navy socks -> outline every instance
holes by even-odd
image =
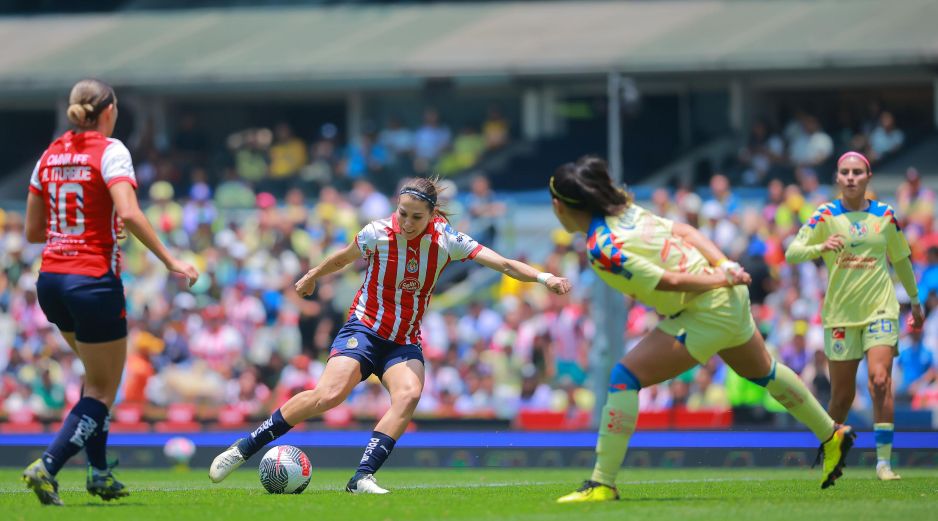
[[[248,459],[264,447],[264,446],[285,434],[293,427],[285,421],[280,410],[278,409],[252,433],[238,443],[238,448],[244,458]]]
[[[64,421],[62,426],[53,442],[46,450],[42,458],[46,468],[52,475],[56,475],[65,463],[73,456],[85,448],[91,438],[98,434],[98,438],[108,416],[108,407],[102,402],[89,397],[83,397],[78,401]],[[100,452],[104,452],[102,443]],[[107,468],[105,463],[103,468]]]

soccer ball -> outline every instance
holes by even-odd
[[[261,460],[259,467],[259,476],[261,483],[268,492],[274,494],[292,493],[297,494],[303,492],[309,483],[311,475],[311,462],[303,451],[293,446],[287,445],[281,445],[270,449]]]
[[[193,456],[196,449],[195,444],[188,438],[178,436],[169,439],[165,444],[163,451],[165,456],[179,467],[186,467]]]

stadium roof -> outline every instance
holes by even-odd
[[[0,29],[5,49],[0,55],[0,88],[6,92],[60,89],[82,76],[97,76],[122,86],[202,86],[222,83],[248,86],[275,81],[325,87],[355,84],[383,86],[416,82],[428,77],[473,76],[530,76],[604,73],[613,69],[632,74],[706,71],[813,70],[846,67],[914,66],[938,63],[938,2],[931,0],[707,1],[492,3],[249,9],[224,9],[0,18]]]

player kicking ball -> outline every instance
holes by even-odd
[[[822,205],[802,228],[786,252],[786,260],[792,265],[822,257],[829,272],[828,285],[822,311],[825,334],[825,353],[828,359],[832,394],[829,412],[836,421],[845,421],[855,396],[856,376],[859,363],[865,356],[868,367],[868,384],[873,403],[874,430],[877,458],[876,474],[879,480],[888,481],[901,479],[891,468],[891,453],[894,431],[894,403],[891,378],[893,359],[897,353],[899,333],[899,306],[886,260],[890,262],[911,300],[911,325],[915,330],[922,327],[924,316],[910,258],[910,247],[900,229],[893,209],[887,204],[866,198],[866,190],[872,174],[868,160],[858,152],[847,152],[838,160],[835,180],[843,195],[838,200]]]
[[[792,370],[770,357],[751,317],[748,289],[749,275],[692,226],[664,219],[634,204],[628,195],[613,184],[603,160],[588,156],[559,167],[549,183],[555,215],[568,232],[585,232],[587,252],[592,266],[602,280],[619,291],[656,309],[665,318],[612,369],[606,402],[602,412],[593,474],[579,489],[556,500],[560,503],[606,501],[620,498],[615,482],[637,422],[639,389],[677,376],[717,354],[738,374],[763,387],[818,438],[823,461],[821,488],[829,488],[842,474],[843,464],[856,436],[849,426],[836,424]]]
[[[345,487],[352,494],[387,494],[387,490],[378,485],[374,476],[386,460],[412,418],[424,385],[424,361],[420,344],[420,326],[423,315],[429,305],[433,289],[443,269],[452,261],[472,260],[523,282],[539,282],[555,293],[564,295],[571,287],[566,279],[538,271],[527,264],[505,258],[450,227],[437,199],[438,187],[433,180],[419,178],[407,183],[401,191],[397,211],[389,218],[372,222],[364,227],[353,242],[312,269],[296,283],[296,290],[303,296],[311,295],[318,279],[341,270],[362,256],[368,261],[365,279],[351,307],[348,322],[341,328],[332,345],[328,362],[316,388],[296,394],[252,433],[237,441],[214,459],[209,472],[210,479],[218,484],[253,455],[303,421],[322,414],[343,402],[359,382],[375,373],[390,393],[391,407],[375,427],[355,473]]]

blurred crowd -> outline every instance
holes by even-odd
[[[218,204],[222,207],[250,207],[249,192],[268,192],[281,199],[293,188],[299,188],[310,194],[315,194],[324,187],[334,187],[347,192],[359,181],[366,181],[387,193],[403,178],[432,173],[445,178],[472,169],[484,156],[506,146],[510,137],[510,122],[494,104],[479,121],[464,124],[454,132],[435,108],[425,108],[418,125],[407,127],[398,117],[390,117],[381,125],[366,120],[357,134],[346,136],[335,123],[324,123],[315,131],[300,136],[286,120],[270,126],[246,128],[228,135],[223,144],[215,143],[193,113],[181,113],[171,139],[157,135],[150,124],[143,125],[128,140],[128,145],[139,162],[137,166],[138,179],[143,189],[158,181],[168,181],[178,192],[189,193],[195,185],[202,183],[219,187]]]
[[[361,282],[364,262],[319,284],[314,295],[304,300],[292,290],[292,283],[314,263],[351,240],[364,222],[389,215],[395,202],[362,179],[346,192],[325,185],[314,200],[292,187],[281,201],[266,191],[251,195],[250,209],[223,208],[224,183],[216,188],[196,181],[186,196],[178,196],[169,182],[153,183],[145,211],[165,242],[185,252],[204,275],[190,291],[134,239],[124,240],[123,273],[130,330],[127,368],[118,400],[159,411],[174,403],[193,403],[208,411],[234,406],[247,418],[260,418],[296,391],[314,387],[323,370],[332,337],[345,320],[350,303]],[[426,388],[417,412],[418,418],[516,418],[521,411],[591,411],[597,398],[589,389],[590,349],[595,327],[590,317],[590,287],[597,282],[584,256],[582,238],[554,230],[549,251],[527,261],[570,278],[577,290],[566,296],[551,295],[540,286],[503,278],[491,287],[474,289],[471,301],[461,305],[432,305],[421,330],[427,365]],[[696,225],[754,276],[751,289],[754,315],[774,354],[801,375],[824,403],[830,394],[819,311],[827,272],[821,263],[787,266],[784,261],[784,248],[818,205],[836,194],[808,176],[793,185],[770,181],[765,201],[739,201],[725,176],[714,176],[706,199],[690,189],[658,190],[643,204],[662,216]],[[0,211],[0,417],[29,413],[39,418],[58,419],[80,393],[82,366],[41,312],[36,299],[35,280],[41,246],[25,244],[21,214]],[[938,231],[935,220],[935,195],[912,173],[899,189],[895,203],[911,246],[929,316],[923,332],[903,331],[894,379],[899,407],[930,408],[938,406],[938,311]],[[743,380],[716,359],[663,384],[641,390],[641,410],[723,410],[734,407],[740,420],[782,410],[761,388]],[[443,198],[454,212],[454,225],[492,245],[505,204],[481,177],[472,180],[470,194],[459,194],[449,181]],[[359,386],[338,414],[360,418],[376,418],[390,406],[386,394],[373,376]],[[623,347],[627,349],[656,325],[657,315],[643,306],[630,303]],[[869,416],[871,410],[862,367],[858,377],[856,413]],[[905,312],[909,297],[896,285]],[[441,292],[460,280],[441,281]]]
[[[733,166],[728,169],[737,174],[740,183],[747,186],[764,186],[771,179],[779,178],[791,181],[793,173],[796,180],[806,176],[816,176],[818,172],[833,172],[838,152],[851,150],[863,153],[874,166],[878,163],[897,153],[905,143],[905,133],[898,127],[894,115],[877,103],[871,103],[863,115],[857,115],[845,108],[841,110],[836,122],[829,122],[830,128],[826,130],[817,116],[801,109],[795,110],[792,118],[780,128],[775,128],[764,119],[754,122]]]

